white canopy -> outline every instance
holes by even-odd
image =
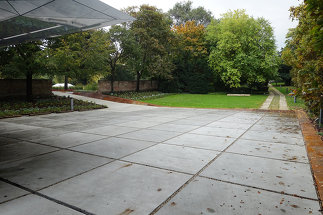
[[[0,0],[0,46],[31,40],[53,37],[69,33],[103,27],[134,20],[134,18],[98,0],[7,0]]]

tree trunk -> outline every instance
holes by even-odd
[[[115,67],[113,66],[111,66],[111,92],[109,93],[114,93],[114,82],[115,76],[114,78],[115,74]]]
[[[64,78],[65,78],[64,83],[64,90],[67,91],[68,89],[68,76],[65,75]]]
[[[111,78],[110,83],[111,89],[110,94],[113,94],[114,92],[114,81],[112,77]]]
[[[139,92],[140,88],[140,72],[137,72],[137,79],[136,88],[136,92]]]
[[[32,91],[32,71],[28,71],[26,75],[26,100],[30,102],[31,100],[32,102],[32,96],[33,98]]]

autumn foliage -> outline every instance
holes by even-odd
[[[290,65],[292,67],[291,74],[293,83],[298,89],[298,93],[305,101],[307,106],[311,111],[313,113],[318,114],[320,106],[323,102],[322,100],[323,90],[323,68],[322,45],[322,19],[323,21],[322,9],[316,1],[305,1],[305,3],[297,7],[292,7],[290,10],[292,18],[298,20],[300,24],[295,28],[290,30],[287,36],[286,46],[283,51],[282,56],[286,64]]]

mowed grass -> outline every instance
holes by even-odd
[[[285,95],[287,104],[289,108],[289,109],[293,110],[298,109],[305,109],[306,107],[304,101],[299,97],[297,97],[296,102],[295,104],[294,101],[294,97],[292,96],[288,96],[288,95],[291,91],[291,90],[295,88],[296,87],[288,86],[283,86],[281,87],[274,87],[277,89],[282,93]]]
[[[205,108],[246,108],[255,109],[259,108],[266,99],[268,95],[252,95],[248,97],[234,96],[228,96],[223,93],[219,94],[179,94],[171,95],[160,98],[154,99],[142,100],[140,101],[161,106],[180,107]]]

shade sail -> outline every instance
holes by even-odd
[[[18,43],[30,40],[42,39],[80,31],[103,27],[134,20],[134,18],[98,0],[8,0],[10,1],[0,0],[0,46]]]

